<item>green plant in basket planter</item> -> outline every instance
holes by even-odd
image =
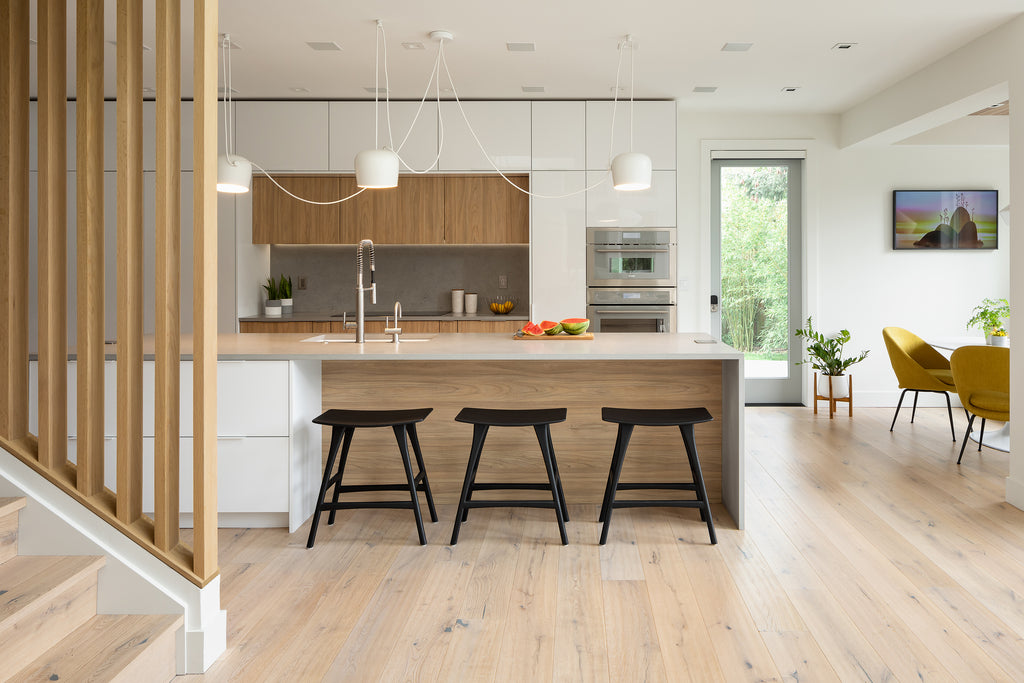
[[[1007,334],[1003,320],[1010,317],[1010,307],[1006,298],[994,299],[985,298],[979,305],[974,308],[972,316],[966,325],[967,329],[974,327],[980,329],[990,338],[988,343],[997,343],[996,337],[1006,340]]]
[[[267,277],[267,283],[261,286],[266,290],[267,295],[267,299],[272,301],[281,299],[279,285],[277,281],[272,277]]]
[[[278,291],[281,299],[292,299],[292,282],[290,277],[285,277],[282,273],[278,286]]]
[[[840,330],[835,336],[827,336],[813,328],[812,317],[808,317],[805,328],[796,330],[795,337],[805,339],[807,360],[797,361],[797,365],[807,363],[824,376],[842,376],[849,367],[864,360],[868,356],[869,351],[863,351],[857,356],[843,357],[843,347],[851,338],[850,332],[846,329]],[[844,392],[848,386],[844,384],[842,388]],[[825,395],[817,388],[819,394]],[[834,384],[832,389],[838,388]]]

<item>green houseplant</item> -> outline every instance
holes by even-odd
[[[278,285],[278,291],[282,305],[282,313],[289,314],[292,312],[293,305],[292,292],[292,282],[290,277],[285,277],[282,273]]]
[[[273,277],[268,277],[266,284],[261,285],[265,290],[267,295],[267,299],[264,305],[264,314],[268,317],[281,317],[282,309],[279,284]]]
[[[795,337],[805,339],[807,359],[797,362],[797,364],[808,363],[821,374],[816,392],[821,395],[828,395],[829,377],[842,376],[849,367],[864,360],[870,351],[863,351],[857,356],[843,357],[843,347],[851,338],[850,331],[843,329],[833,336],[827,336],[813,328],[812,317],[808,317],[805,328],[796,330]],[[842,398],[848,395],[848,383],[838,383],[832,385],[834,397]]]
[[[972,316],[966,325],[967,329],[974,327],[982,330],[987,335],[987,344],[1002,346],[1008,345],[1008,339],[1006,330],[1003,324],[1003,320],[1010,317],[1010,307],[1006,298],[994,299],[985,298],[979,305],[974,308]]]

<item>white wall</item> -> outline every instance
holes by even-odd
[[[899,392],[881,337],[882,326],[902,326],[924,336],[963,336],[971,309],[983,298],[1009,296],[1009,231],[1005,223],[1000,225],[1000,247],[997,251],[924,253],[891,250],[891,190],[912,188],[965,189],[996,188],[1000,193],[1000,207],[1009,203],[1009,151],[1007,147],[864,146],[839,149],[837,116],[781,116],[692,114],[680,112],[678,137],[679,217],[679,277],[690,285],[679,293],[680,330],[709,330],[708,295],[711,291],[706,266],[708,218],[701,210],[702,175],[706,166],[701,159],[701,140],[790,140],[809,149],[805,170],[805,315],[812,315],[822,330],[850,329],[853,338],[848,350],[870,349],[871,356],[855,368],[857,404],[895,406]]]

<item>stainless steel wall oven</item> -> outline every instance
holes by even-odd
[[[587,316],[592,320],[591,329],[596,332],[675,332],[675,291],[676,277],[675,254],[675,228],[625,229],[616,228],[588,228],[587,233]]]

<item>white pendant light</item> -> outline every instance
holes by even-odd
[[[236,194],[249,192],[252,173],[252,165],[248,160],[237,155],[231,155],[230,161],[226,155],[218,155],[217,192]]]
[[[624,191],[633,191],[650,189],[652,180],[652,161],[648,155],[633,151],[633,138],[634,54],[635,47],[631,35],[627,35],[619,49],[628,47],[630,51],[630,113],[629,127],[630,143],[629,152],[621,153],[613,158],[611,166],[613,187],[617,190]]]
[[[398,186],[399,166],[399,158],[393,151],[386,149],[372,149],[361,151],[356,155],[354,163],[357,187],[374,189],[385,188],[392,188]]]

